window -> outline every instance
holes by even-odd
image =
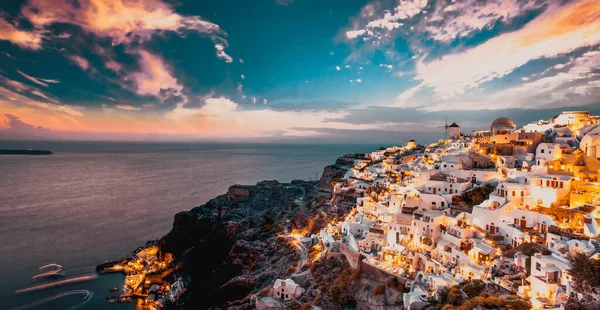
[[[514,198],[515,194],[515,191],[512,191],[512,195]]]
[[[546,152],[544,151],[546,150],[542,149],[541,148],[540,153],[544,154]]]
[[[537,271],[541,271],[541,265],[538,261],[538,263],[536,263],[536,269]]]
[[[521,198],[522,197],[524,197],[524,193],[522,190],[520,193]]]

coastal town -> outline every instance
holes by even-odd
[[[578,294],[570,270],[569,255],[582,254],[593,259],[600,259],[600,241],[599,236],[600,184],[597,179],[600,166],[600,118],[584,111],[564,112],[549,120],[541,120],[518,128],[510,119],[502,117],[492,121],[489,129],[464,133],[456,122],[445,127],[446,139],[424,146],[410,139],[401,147],[383,148],[374,152],[345,157],[353,166],[344,177],[333,182],[333,193],[350,193],[356,196],[356,205],[343,220],[331,223],[317,235],[327,255],[343,255],[353,267],[373,268],[389,275],[403,278],[413,286],[401,298],[405,309],[425,308],[429,298],[436,295],[440,290],[463,282],[477,280],[494,283],[530,302],[533,309],[562,308],[570,296]]]
[[[456,287],[463,301],[475,298],[460,285],[470,284],[481,287],[494,287],[501,303],[514,302],[512,309],[564,309],[570,299],[597,294],[596,288],[586,291],[586,283],[577,283],[571,269],[576,256],[588,260],[600,260],[600,184],[597,179],[600,168],[600,118],[585,111],[571,111],[518,128],[512,120],[502,117],[493,121],[488,130],[464,132],[456,122],[443,126],[445,138],[426,146],[410,139],[404,145],[378,149],[370,153],[345,155],[337,160],[336,165],[345,167],[341,176],[328,180],[329,192],[325,197],[324,210],[315,211],[308,219],[310,228],[295,224],[289,219],[276,224],[262,216],[262,229],[269,226],[280,232],[271,239],[257,240],[258,244],[268,250],[267,240],[278,240],[272,246],[281,249],[280,243],[296,254],[294,261],[282,260],[286,269],[265,286],[255,285],[257,264],[253,262],[247,272],[256,274],[252,277],[236,277],[222,286],[235,282],[251,282],[252,292],[245,300],[252,302],[243,307],[225,307],[233,309],[329,309],[319,303],[320,297],[311,298],[322,293],[322,286],[314,291],[315,281],[326,276],[319,273],[319,267],[332,258],[343,261],[353,279],[374,279],[378,284],[367,299],[380,294],[387,286],[398,287],[397,292],[386,297],[387,307],[374,307],[367,302],[358,302],[356,309],[425,309],[448,299],[448,291]],[[186,255],[195,250],[192,246],[176,258],[155,242],[139,248],[130,258],[100,266],[99,272],[122,272],[127,274],[122,294],[106,298],[111,302],[123,302],[134,296],[142,308],[156,309],[184,303],[191,278],[179,270]],[[218,220],[235,213],[232,204],[248,199],[253,186],[232,186],[222,199],[229,208],[207,209],[203,206],[197,209]],[[262,181],[255,186],[290,192],[294,186],[309,186],[299,180],[286,185],[273,181]],[[202,227],[195,212],[190,227]],[[317,217],[328,218],[315,232]],[[345,289],[334,285],[328,289],[331,293]],[[174,231],[190,231],[178,225],[174,224]],[[294,203],[301,211],[303,202],[296,198]],[[323,214],[338,214],[332,218]]]

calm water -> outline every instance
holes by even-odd
[[[0,141],[0,148],[19,148],[50,149],[56,154],[48,156],[0,156],[0,309],[10,309],[67,291],[85,289],[91,292],[91,297],[84,301],[81,295],[69,295],[27,309],[101,309],[105,308],[132,309],[133,305],[110,305],[104,301],[104,297],[111,294],[109,288],[122,285],[123,275],[104,276],[74,284],[61,285],[27,293],[15,293],[19,290],[48,282],[31,280],[41,265],[59,263],[67,273],[65,280],[94,274],[94,265],[126,255],[138,246],[167,233],[171,229],[173,215],[179,211],[191,209],[222,193],[233,183],[252,184],[265,179],[288,181],[295,179],[313,179],[322,172],[323,167],[334,162],[337,157],[346,153],[371,151],[380,145],[318,144],[309,145],[289,144],[225,144],[90,142]]]

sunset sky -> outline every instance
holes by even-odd
[[[31,0],[27,1],[1,1],[0,10],[0,139],[229,139],[382,141],[440,135],[444,119],[457,122],[465,131],[487,127],[498,116],[511,117],[519,124],[555,115],[560,110],[587,109],[600,110],[600,0],[560,0],[370,1],[336,0],[176,1],[162,0]]]

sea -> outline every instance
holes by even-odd
[[[253,184],[262,180],[276,180],[287,182],[295,179],[314,180],[320,177],[324,167],[333,163],[337,157],[347,153],[371,152],[381,146],[372,144],[296,144],[145,142],[8,141],[0,141],[0,149],[35,149],[50,150],[55,154],[40,156],[16,155],[0,155],[0,309],[136,309],[135,302],[111,305],[104,300],[106,296],[116,294],[110,289],[123,287],[124,275],[116,274],[96,276],[95,265],[126,256],[139,246],[165,235],[171,229],[173,217],[177,212],[192,209],[227,191],[232,184]],[[40,273],[39,268],[49,264],[61,265],[65,276],[49,278],[31,278]]]

